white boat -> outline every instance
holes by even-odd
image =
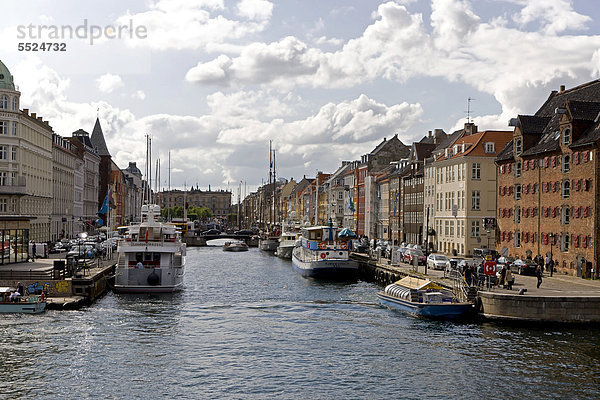
[[[263,251],[274,252],[276,251],[279,244],[279,236],[271,235],[267,236],[262,236],[259,240],[259,249]]]
[[[292,252],[295,246],[297,239],[298,234],[294,232],[283,232],[279,238],[278,246],[275,254],[279,257],[285,259],[292,259]]]
[[[384,305],[423,317],[444,319],[457,318],[468,316],[474,311],[474,307],[472,303],[459,301],[456,297],[453,292],[438,285],[428,280],[409,276],[400,280],[385,287],[386,288],[378,293],[378,297]]]
[[[302,229],[302,233],[301,244],[293,249],[292,256],[293,268],[303,276],[307,277],[341,279],[356,277],[358,273],[358,263],[349,258],[349,248],[348,241],[337,237],[337,229],[331,226],[317,226]]]
[[[223,247],[223,251],[235,252],[248,251],[249,249],[248,245],[242,241],[228,241],[224,243]]]
[[[135,293],[164,293],[180,291],[183,287],[183,283],[186,251],[186,245],[182,241],[180,232],[174,224],[162,223],[157,220],[160,215],[160,205],[142,205],[142,216],[140,225],[131,225],[125,239],[120,239],[117,247],[118,261],[116,269],[114,290],[118,292]]]
[[[23,313],[36,314],[44,312],[47,304],[41,295],[19,296],[15,296],[16,289],[8,287],[0,287],[0,313]]]

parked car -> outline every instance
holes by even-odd
[[[418,265],[425,265],[426,261],[426,258],[422,251],[417,249],[407,249],[404,254],[404,261],[405,263],[414,264],[414,260],[416,257]]]
[[[69,250],[64,246],[63,245],[61,241],[57,242],[50,248],[49,252],[52,254],[66,252]]]
[[[439,254],[430,254],[427,258],[427,264],[428,268],[431,268],[437,270],[445,270],[450,264],[449,260],[445,255]]]
[[[203,232],[202,231],[202,235],[220,235],[221,233],[222,232],[217,229],[210,229]]]
[[[485,260],[487,255],[492,255],[493,260],[494,260],[498,259],[499,255],[499,253],[494,249],[487,249],[475,248],[473,251],[473,257],[476,258],[480,258]]]
[[[72,258],[76,257],[89,259],[94,258],[96,254],[96,250],[94,246],[82,244],[83,245],[78,245],[72,246],[71,250],[67,253],[66,258]]]
[[[516,259],[511,265],[511,271],[520,275],[530,275],[535,276],[536,272],[537,265],[533,261],[529,260],[524,261],[520,259]]]
[[[239,235],[253,235],[254,233],[254,231],[249,229],[242,229],[244,230],[239,230],[234,232],[234,234]]]

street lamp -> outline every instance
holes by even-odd
[[[550,244],[550,261],[549,265],[550,271],[550,277],[552,277],[554,266],[553,255],[552,250],[554,238],[555,235],[552,233],[549,234]]]

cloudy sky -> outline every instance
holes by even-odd
[[[595,0],[153,0],[60,1],[36,0],[24,2],[4,1],[0,30],[0,59],[9,67],[22,94],[21,106],[47,118],[56,132],[66,137],[79,128],[91,132],[97,114],[100,119],[111,155],[122,168],[134,160],[144,171],[145,133],[153,137],[153,159],[161,158],[161,186],[167,185],[167,153],[171,152],[171,187],[236,188],[242,180],[252,189],[268,177],[269,139],[276,150],[278,176],[288,177],[314,176],[316,171],[334,172],[342,160],[353,160],[372,150],[382,139],[396,134],[407,145],[438,127],[449,133],[465,123],[468,97],[472,97],[471,110],[479,129],[505,129],[511,116],[534,113],[549,94],[563,84],[569,88],[600,77],[600,8]],[[19,43],[41,43],[47,41],[65,43],[66,51],[18,51]]]

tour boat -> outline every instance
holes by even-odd
[[[283,232],[279,238],[278,246],[275,254],[279,257],[285,259],[292,259],[292,252],[296,244],[297,238],[297,233],[291,232]]]
[[[224,243],[223,247],[223,251],[235,252],[248,251],[249,249],[248,245],[242,241],[228,241]]]
[[[302,229],[302,236],[300,245],[294,248],[292,252],[292,261],[294,269],[304,277],[325,278],[330,278],[335,279],[356,277],[358,273],[358,264],[349,258],[349,250],[348,241],[341,238],[337,237],[337,229],[331,226],[316,226]]]
[[[465,317],[474,311],[474,304],[467,302],[460,302],[456,297],[453,292],[425,279],[408,276],[400,280],[385,287],[385,289],[377,294],[379,299],[384,305],[420,316],[432,318],[436,318],[447,319]]]
[[[180,291],[183,287],[183,283],[186,249],[186,245],[182,242],[181,233],[175,225],[158,221],[160,214],[160,205],[143,205],[141,212],[141,223],[137,225],[131,225],[125,239],[120,239],[118,243],[118,260],[116,269],[114,290],[118,292],[133,293],[164,293]]]
[[[16,289],[8,287],[0,287],[0,313],[23,313],[36,314],[44,312],[47,304],[41,295],[19,296],[12,295],[16,292]]]

